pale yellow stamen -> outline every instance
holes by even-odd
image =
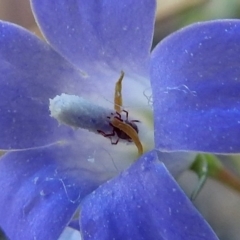
[[[122,121],[115,117],[113,119],[112,117],[111,123],[113,126],[119,129],[128,135],[132,140],[138,149],[138,153],[140,157],[143,153],[143,147],[139,138],[138,134],[134,128]],[[114,104],[114,109],[117,111],[115,112],[121,113],[122,109],[122,81],[124,77],[124,73],[122,70],[121,73],[120,77],[116,83],[115,87]]]
[[[114,104],[114,108],[119,114],[122,110],[122,81],[124,77],[124,73],[122,70],[121,73],[119,80],[116,82],[115,89]]]

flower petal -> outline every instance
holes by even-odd
[[[0,225],[3,229],[10,239],[15,239],[20,240],[31,239],[48,240],[57,239],[64,229],[68,224],[82,199],[102,182],[101,176],[94,172],[89,170],[86,164],[79,165],[76,160],[78,159],[79,152],[71,151],[72,145],[51,146],[52,147],[35,150],[15,152],[8,153],[1,158],[0,163],[1,174],[0,175],[1,196],[0,201]]]
[[[153,52],[151,62],[151,79],[152,83],[155,126],[155,139],[156,147],[163,150],[190,150],[223,153],[233,153],[240,152],[240,144],[238,139],[240,134],[240,68],[238,63],[240,62],[240,20],[219,20],[196,24],[183,29],[167,38],[160,43]]]
[[[40,1],[36,0],[32,0],[32,7],[38,23],[45,36],[52,46],[71,62],[84,71],[100,68],[108,67],[115,69],[119,72],[123,69],[130,69],[134,72],[141,73],[146,70],[152,39],[155,8],[156,4],[154,0],[134,0],[116,1],[74,0],[63,0],[60,2],[56,0],[51,1],[45,0]]]
[[[80,226],[81,224],[82,234],[84,239],[143,239],[217,239],[210,227],[200,215],[166,169],[163,164],[158,161],[156,152],[149,152],[127,170],[116,178],[103,185],[84,199],[82,206]]]
[[[0,126],[1,136],[0,149],[16,149],[37,148],[41,146],[47,146],[59,141],[64,142],[70,139],[76,142],[79,155],[77,161],[80,157],[84,161],[94,161],[92,165],[97,165],[101,167],[105,166],[106,175],[113,170],[116,173],[129,165],[129,160],[136,160],[136,148],[132,143],[132,146],[128,146],[132,155],[128,161],[121,161],[122,157],[122,148],[126,144],[111,145],[110,139],[104,137],[81,129],[76,130],[64,125],[59,125],[57,121],[50,116],[49,105],[49,98],[53,98],[62,93],[74,94],[84,97],[88,97],[89,101],[102,105],[107,102],[109,107],[113,110],[113,102],[106,101],[98,92],[95,85],[85,79],[79,71],[70,66],[66,61],[49,47],[49,46],[27,31],[15,25],[4,22],[0,22],[0,33],[2,37],[0,39],[0,86],[2,90],[0,93]],[[114,93],[114,85],[106,95],[112,96]],[[129,112],[129,116],[132,117],[132,112]],[[123,152],[129,156],[128,151]],[[106,91],[105,85],[101,84]],[[118,76],[113,80],[117,81]]]
[[[1,136],[0,149],[35,147],[48,144],[53,142],[59,140],[59,136],[68,136],[73,133],[68,129],[59,129],[56,121],[49,116],[49,98],[52,98],[64,91],[69,92],[73,94],[79,92],[78,88],[84,88],[81,83],[81,79],[80,74],[46,44],[27,31],[15,25],[4,22],[0,22],[0,86],[1,90],[0,95],[0,128]]]

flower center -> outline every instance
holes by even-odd
[[[98,133],[106,137],[110,138],[112,144],[117,144],[120,140],[130,142],[134,142],[138,150],[138,154],[139,156],[143,154],[143,147],[138,135],[138,131],[139,131],[137,126],[138,120],[133,120],[129,119],[128,112],[122,108],[122,81],[124,77],[124,73],[122,70],[120,77],[116,83],[115,89],[114,102],[114,107],[115,113],[111,110],[101,107],[86,100],[80,97],[74,95],[62,94],[50,100],[50,104],[49,108],[51,113],[51,116],[58,120],[61,123],[77,128],[83,128],[93,132]],[[124,111],[125,117],[121,116]],[[116,138],[115,142],[113,138]]]

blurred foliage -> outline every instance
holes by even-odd
[[[155,45],[162,39],[171,33],[183,27],[196,22],[210,20],[214,19],[233,18],[240,18],[240,0],[169,0],[167,5],[164,2],[164,0],[158,0],[158,11],[157,11],[155,28],[154,45]]]
[[[0,240],[8,240],[8,239],[2,230],[0,228]]]
[[[191,166],[190,169],[195,172],[198,176],[199,180],[197,185],[192,194],[191,199],[194,200],[204,185],[208,177],[210,177],[236,191],[240,194],[240,181],[239,174],[234,174],[234,172],[229,170],[228,166],[224,166],[220,159],[216,156],[211,154],[198,154],[195,160]],[[228,162],[231,162],[231,156],[227,157]]]
[[[202,21],[214,19],[229,18],[239,18],[240,16],[240,1],[238,0],[209,0],[200,6],[196,8],[194,8],[190,11],[186,12],[185,16],[182,15],[182,21],[183,25],[186,25],[196,21]]]

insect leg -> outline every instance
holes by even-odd
[[[135,144],[138,149],[138,153],[140,157],[143,153],[143,147],[138,135],[134,128],[127,124],[121,121],[117,118],[116,117],[112,119],[111,124],[115,127],[119,129],[128,135],[132,140]]]
[[[109,124],[113,127],[113,131],[110,133],[105,133],[105,132],[101,130],[97,130],[97,132],[101,134],[102,136],[110,138],[111,144],[113,145],[117,145],[118,141],[119,143],[119,138],[114,142],[113,143],[112,136],[113,138],[116,134],[114,128],[115,127],[111,124]]]

